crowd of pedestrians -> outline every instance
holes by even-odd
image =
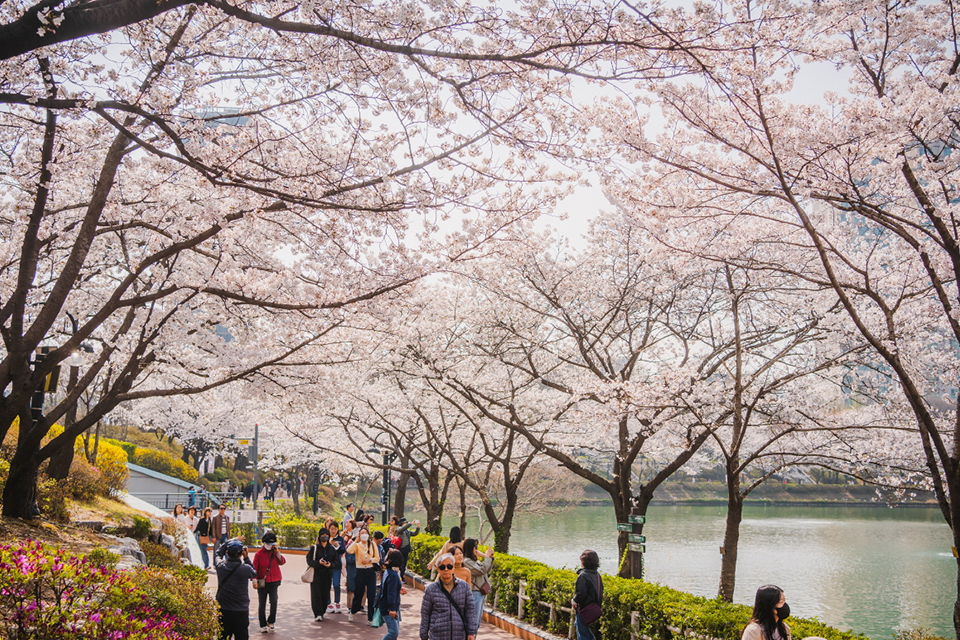
[[[308,569],[301,579],[310,583],[311,611],[315,621],[322,622],[327,615],[347,612],[347,622],[354,622],[357,614],[364,612],[369,626],[385,628],[384,640],[397,640],[400,634],[401,596],[407,593],[402,582],[411,547],[411,538],[419,533],[419,522],[392,517],[386,534],[380,531],[371,533],[368,518],[348,504],[341,529],[337,521],[328,517],[306,554]],[[277,545],[277,535],[270,530],[262,536],[262,545],[251,561],[242,537],[228,540],[229,519],[222,504],[214,517],[209,507],[198,517],[196,508],[177,505],[173,514],[196,534],[206,567],[210,565],[207,544],[214,542],[213,561],[217,578],[216,598],[220,606],[221,639],[247,640],[249,636],[249,582],[254,581],[258,598],[258,619],[260,633],[274,633],[284,558]],[[494,560],[493,550],[481,551],[477,539],[463,537],[459,528],[454,527],[442,548],[428,564],[435,579],[424,590],[418,634],[421,640],[476,640],[486,596],[492,590],[489,578]],[[577,640],[595,640],[602,609],[604,591],[598,554],[590,549],[583,551],[572,603]],[[790,627],[783,621],[791,614],[782,590],[769,584],[758,589],[751,619],[742,632],[742,640],[791,640]],[[341,602],[341,593],[346,593],[346,607]]]

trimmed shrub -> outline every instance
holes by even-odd
[[[97,566],[111,569],[115,568],[121,557],[120,555],[109,551],[102,547],[94,547],[85,557],[87,561]]]
[[[77,500],[87,502],[91,501],[98,496],[108,495],[109,487],[106,478],[99,469],[91,465],[81,455],[75,457],[70,468],[69,475],[60,485],[64,492],[70,497]]]
[[[145,540],[141,540],[139,544],[146,557],[148,566],[170,569],[174,568],[180,564],[179,559],[173,555],[166,546],[153,542]]]
[[[108,491],[123,491],[126,487],[129,475],[126,465],[128,461],[128,453],[122,448],[102,438],[98,444],[95,466],[103,476]],[[78,451],[83,452],[82,438],[77,438]]]
[[[198,472],[189,465],[180,460],[173,457],[169,454],[159,451],[137,447],[131,462],[149,469],[186,481],[196,483],[198,479]]]
[[[603,616],[599,620],[601,638],[630,638],[631,612],[639,612],[639,634],[668,640],[694,634],[724,640],[739,640],[741,631],[749,619],[752,611],[749,607],[691,595],[657,584],[605,575]],[[525,604],[523,621],[565,637],[569,631],[570,613],[560,613],[560,607],[570,607],[577,575],[574,571],[554,569],[542,563],[506,554],[497,554],[491,577],[498,609],[515,617],[517,612],[519,581],[526,581],[526,593],[530,600]],[[426,566],[442,546],[447,538],[422,533],[413,538],[409,564],[410,570],[425,576],[430,575]],[[791,617],[790,624],[793,636],[797,638],[815,636],[831,640],[864,640],[865,636],[832,628],[817,621]],[[549,621],[549,608],[536,604],[541,601],[553,604],[558,614],[554,622]],[[674,635],[670,627],[681,630]],[[494,599],[488,596],[488,603],[492,604]]]

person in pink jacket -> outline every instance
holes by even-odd
[[[258,600],[259,604],[258,612],[261,633],[274,632],[278,598],[278,588],[282,580],[281,567],[286,561],[276,544],[278,538],[274,532],[269,531],[264,534],[262,539],[263,545],[254,555],[253,566],[256,571]],[[266,605],[268,597],[270,602],[270,609],[269,616],[266,615]]]

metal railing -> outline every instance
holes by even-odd
[[[190,506],[195,506],[199,512],[208,506],[215,507],[222,503],[226,503],[229,508],[243,508],[246,502],[252,504],[252,500],[245,501],[241,492],[203,492],[195,494],[191,505],[189,494],[185,492],[181,493],[161,493],[131,492],[131,494],[160,509],[171,512],[177,504],[182,504],[185,510]]]

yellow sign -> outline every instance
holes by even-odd
[[[253,439],[237,439],[236,441],[238,445],[245,446],[249,446],[253,445],[254,441]]]

